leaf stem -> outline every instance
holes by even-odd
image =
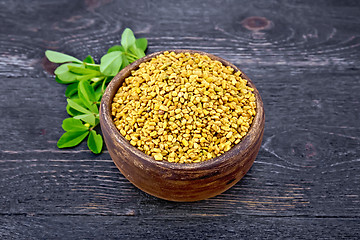
[[[83,64],[90,66],[100,67],[100,65],[98,64],[93,64],[84,62],[86,63]]]
[[[89,128],[89,132],[93,130],[94,130],[94,128],[98,125],[100,124],[98,123],[93,126]]]
[[[129,56],[134,58],[136,60],[140,58],[135,55],[128,52],[124,52],[125,54]]]
[[[102,88],[101,89],[103,94],[105,91],[105,86],[107,79],[107,77],[105,77],[102,84]]]

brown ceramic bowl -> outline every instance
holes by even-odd
[[[111,104],[114,96],[126,77],[130,75],[132,70],[137,69],[142,62],[148,61],[163,52],[156,52],[138,60],[125,68],[118,74],[113,79],[108,86],[102,98],[100,109],[100,124],[107,148],[115,164],[124,176],[137,187],[147,193],[160,198],[168,200],[181,202],[203,200],[217,195],[225,191],[231,187],[241,179],[251,167],[258,153],[262,140],[264,128],[264,116],[263,103],[258,91],[250,79],[243,73],[242,77],[248,80],[248,85],[253,88],[256,96],[257,106],[257,113],[247,135],[243,139],[243,140],[228,151],[220,156],[203,162],[187,164],[172,163],[164,161],[157,161],[131,145],[119,132],[116,128],[111,115]],[[169,50],[177,53],[184,52],[197,53],[209,56],[211,59],[220,61],[226,66],[230,66],[236,70],[240,70],[235,66],[222,58],[203,52],[190,50]]]

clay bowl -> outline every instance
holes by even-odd
[[[163,52],[156,52],[134,62],[117,74],[109,84],[102,98],[100,109],[100,122],[103,135],[110,155],[116,165],[123,175],[138,188],[149,194],[166,200],[183,202],[203,200],[217,195],[227,190],[239,181],[251,167],[258,153],[262,140],[264,128],[264,116],[263,103],[258,91],[250,79],[245,74],[241,74],[243,78],[247,79],[250,87],[254,88],[257,104],[257,113],[247,135],[243,139],[243,140],[221,156],[215,158],[201,163],[183,164],[155,160],[130,144],[119,132],[114,125],[111,114],[111,103],[114,96],[126,77],[130,75],[132,70],[137,69],[140,63],[148,61]],[[230,66],[236,70],[240,70],[235,66],[222,58],[203,52],[190,50],[168,50],[178,53],[183,52],[198,53],[209,56],[211,59],[220,61],[226,66]]]

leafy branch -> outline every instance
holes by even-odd
[[[101,153],[103,146],[103,141],[102,136],[94,129],[99,123],[99,106],[104,92],[108,84],[119,71],[134,61],[145,56],[145,51],[147,47],[147,40],[143,38],[136,39],[132,31],[127,27],[122,34],[121,39],[121,45],[116,45],[108,49],[108,52],[100,59],[100,64],[96,64],[93,58],[89,55],[82,61],[72,56],[58,52],[49,50],[44,53],[50,62],[62,64],[55,71],[55,80],[59,83],[68,85],[65,92],[68,103],[66,107],[67,112],[71,117],[63,120],[62,127],[65,131],[58,141],[57,146],[61,148],[73,147],[79,145],[87,136],[87,143],[88,147],[92,152],[97,154]]]

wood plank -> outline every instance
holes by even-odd
[[[18,239],[69,239],[179,239],[290,239],[359,239],[357,234],[360,224],[357,219],[330,218],[284,218],[262,217],[240,216],[236,218],[232,218],[219,216],[207,216],[201,217],[192,215],[181,217],[122,216],[29,216],[5,216],[0,219],[0,238],[5,239],[15,238]]]
[[[63,153],[45,152],[38,154],[41,158],[35,156],[22,160],[10,158],[15,156],[8,153],[5,161],[1,159],[1,192],[6,193],[0,200],[0,213],[7,214],[45,214],[49,213],[64,214],[124,214],[130,209],[136,212],[140,211],[145,214],[179,216],[186,214],[208,214],[241,215],[245,214],[279,216],[305,216],[359,217],[359,175],[359,166],[358,162],[352,165],[348,162],[331,165],[317,170],[301,167],[288,166],[264,151],[259,152],[266,157],[258,158],[254,165],[245,178],[228,191],[214,198],[194,203],[185,203],[181,204],[163,201],[145,194],[131,185],[118,171],[106,153],[96,158],[87,153],[81,153],[64,151]],[[325,172],[317,177],[309,178],[321,171]]]
[[[41,65],[45,49],[53,49],[84,58],[89,54],[94,55],[98,61],[110,46],[119,43],[121,33],[125,27],[131,27],[139,37],[147,37],[149,41],[149,53],[174,48],[184,48],[207,51],[231,61],[248,73],[267,66],[273,66],[291,72],[301,71],[305,68],[315,71],[319,68],[326,68],[330,71],[358,70],[359,61],[358,54],[360,46],[360,40],[356,33],[360,31],[357,15],[360,6],[350,7],[346,4],[330,3],[314,3],[310,5],[299,3],[287,4],[263,1],[257,4],[253,3],[241,4],[235,1],[228,1],[226,5],[219,2],[211,3],[212,7],[207,7],[205,2],[198,2],[189,7],[187,2],[172,4],[170,0],[155,4],[146,2],[142,4],[137,1],[130,3],[122,1],[100,4],[95,10],[91,0],[84,3],[63,0],[52,3],[35,2],[22,10],[20,19],[15,17],[20,10],[16,1],[4,5],[0,15],[5,16],[0,35],[2,49],[0,71],[0,77],[43,76],[43,70],[36,66]],[[243,22],[247,17],[260,16],[265,18],[271,23],[264,29],[254,28]],[[288,14],[275,14],[279,11]],[[224,11],[228,14],[217,14]],[[63,9],[60,16],[58,10]]]

